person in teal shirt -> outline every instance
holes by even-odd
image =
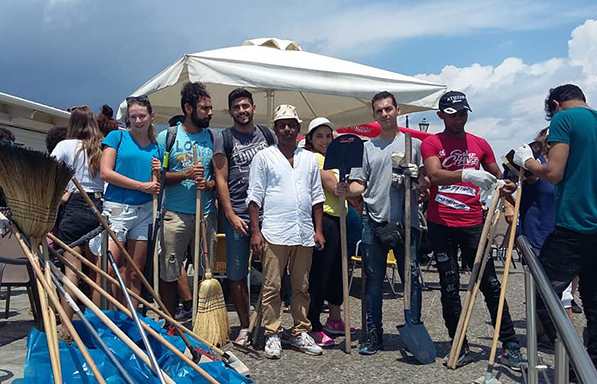
[[[579,289],[587,320],[588,340],[588,352],[593,362],[597,367],[597,278],[597,259],[594,254],[597,247],[597,172],[591,169],[597,162],[597,111],[589,107],[584,94],[578,86],[571,84],[565,84],[550,90],[549,95],[545,101],[545,110],[550,123],[548,141],[550,146],[548,163],[542,164],[533,158],[532,152],[527,144],[515,150],[514,162],[530,171],[540,179],[555,184],[556,216],[556,228],[545,240],[539,258],[558,297],[577,275],[580,279]],[[537,302],[537,313],[543,324],[548,337],[553,341],[556,336],[556,330],[540,297]]]
[[[192,316],[192,297],[187,275],[183,265],[188,247],[194,247],[194,235],[197,191],[201,191],[202,205],[207,232],[208,252],[213,260],[217,238],[217,220],[214,201],[215,193],[215,183],[212,170],[213,142],[212,135],[208,128],[213,113],[211,99],[203,84],[199,82],[185,84],[181,92],[181,105],[184,115],[184,121],[178,122],[176,138],[170,151],[168,168],[165,177],[165,186],[162,251],[160,257],[160,295],[169,313],[175,313],[178,320],[185,320]],[[162,131],[158,137],[158,143],[162,149],[166,151],[167,131]],[[177,312],[177,295],[181,300],[184,306]],[[194,164],[192,148],[196,149],[198,162]],[[199,266],[194,266],[196,274],[200,271]]]

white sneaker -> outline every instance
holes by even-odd
[[[273,359],[279,359],[281,355],[282,348],[279,336],[276,334],[267,337],[265,344],[264,352],[266,358]]]
[[[303,332],[298,336],[291,338],[291,344],[292,348],[301,352],[311,355],[319,355],[323,354],[322,348],[315,343],[314,339],[305,332]]]

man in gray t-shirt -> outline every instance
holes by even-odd
[[[403,222],[404,212],[404,185],[400,176],[393,176],[392,154],[405,154],[405,140],[403,134],[398,133],[394,138],[386,140],[380,137],[372,139],[364,144],[363,167],[352,169],[350,176],[350,180],[357,180],[367,183],[367,187],[363,196],[371,219],[378,223],[383,223],[384,221]],[[417,212],[419,193],[411,193],[411,227],[419,229],[418,213]],[[421,168],[422,164],[420,150],[420,140],[412,138],[412,163]]]
[[[251,162],[255,154],[268,146],[265,137],[260,129],[254,127],[253,131],[249,133],[240,132],[233,128],[229,131],[232,138],[232,147],[228,158],[228,188],[231,207],[235,214],[243,219],[248,221],[248,209],[245,202],[249,180],[249,170]],[[214,154],[220,154],[227,155],[224,146],[223,135],[218,135],[214,140]]]
[[[417,178],[421,164],[420,140],[412,139],[412,162],[398,162],[393,165],[393,157],[402,158],[405,152],[405,136],[398,131],[397,119],[400,110],[393,95],[388,92],[381,92],[374,96],[372,102],[373,116],[380,125],[382,130],[380,136],[364,144],[363,164],[362,168],[352,170],[349,183],[337,183],[336,194],[351,197],[363,194],[367,213],[363,218],[362,246],[366,285],[367,339],[360,347],[359,353],[366,355],[373,355],[383,346],[382,307],[382,287],[386,269],[388,250],[374,237],[374,230],[388,222],[404,222],[404,177]],[[411,237],[410,241],[411,253],[411,313],[413,322],[421,323],[421,286],[419,278],[420,270],[417,256],[419,243],[418,202],[419,194],[418,189],[413,189],[411,204]],[[404,244],[393,249],[401,278],[404,282],[404,259],[405,255]]]
[[[259,127],[253,123],[253,116],[256,108],[250,92],[241,88],[232,91],[229,95],[229,112],[234,121],[234,125],[215,137],[213,148],[213,162],[220,210],[225,213],[224,231],[226,235],[226,273],[229,280],[230,291],[233,297],[235,308],[239,317],[241,329],[235,341],[243,344],[248,341],[249,314],[248,310],[249,302],[247,283],[247,279],[250,244],[250,238],[248,209],[245,202],[249,180],[249,173],[251,161],[256,153],[274,143],[274,134],[269,128]]]

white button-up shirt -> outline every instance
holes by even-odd
[[[289,245],[314,246],[314,228],[312,214],[312,207],[316,204],[324,202],[325,197],[321,182],[320,172],[316,156],[311,152],[298,147],[294,152],[293,167],[275,144],[260,151],[255,155],[251,163],[246,203],[255,202],[259,207],[263,207],[263,219],[261,232],[267,242],[278,245]]]

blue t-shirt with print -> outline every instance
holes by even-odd
[[[570,149],[562,180],[556,184],[556,225],[583,234],[592,234],[597,233],[597,172],[589,171],[597,162],[597,111],[582,107],[575,107],[555,113],[550,124],[548,142],[568,144]]]
[[[143,147],[138,144],[131,135],[129,131],[123,130],[117,130],[109,133],[107,137],[103,140],[102,144],[114,148],[117,152],[114,171],[128,178],[142,182],[147,182],[151,181],[151,162],[152,158],[162,158],[162,153],[158,145],[152,142],[148,146]],[[104,198],[107,201],[131,205],[142,205],[152,200],[152,195],[139,191],[120,187],[112,184],[108,184]]]
[[[169,171],[174,172],[179,172],[190,167],[193,162],[193,146],[197,146],[197,154],[198,160],[204,165],[204,176],[206,180],[213,180],[213,174],[212,160],[213,156],[213,146],[212,137],[208,129],[202,129],[199,133],[193,134],[187,132],[178,124],[176,139],[170,152],[169,159]],[[164,206],[167,210],[189,214],[195,214],[196,206],[196,192],[194,181],[186,179],[179,183],[166,186],[165,191]],[[213,213],[215,209],[214,204],[215,195],[214,191],[202,192],[203,213]],[[166,148],[166,143],[167,129],[158,135],[158,143],[163,152]]]

